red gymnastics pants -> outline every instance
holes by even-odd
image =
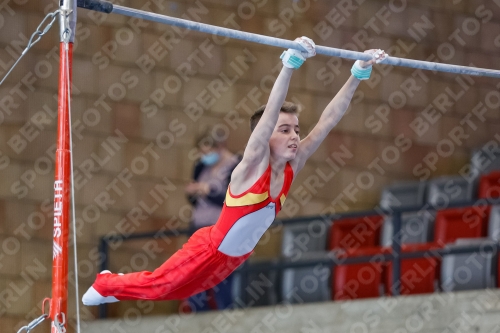
[[[120,300],[164,300],[183,299],[213,287],[221,282],[250,256],[251,252],[242,256],[236,257],[229,256],[217,250],[216,246],[212,243],[210,234],[213,226],[200,229],[192,235],[186,244],[157,269],[152,272],[144,271],[121,275],[115,274],[98,274],[93,287],[103,296],[113,296]]]

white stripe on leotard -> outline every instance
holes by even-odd
[[[268,205],[256,211],[242,217],[236,221],[224,238],[218,248],[219,251],[230,256],[242,256],[252,251],[262,236],[275,219],[275,203],[271,201]]]

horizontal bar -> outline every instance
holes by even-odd
[[[105,1],[93,0],[77,0],[77,5],[78,7],[99,12],[107,13],[111,13],[113,9],[113,4],[109,2]]]
[[[299,50],[303,50],[302,46],[294,41],[230,29],[168,16],[125,7],[118,5],[113,5],[105,1],[91,0],[78,0],[78,6],[84,8],[92,10],[96,10],[109,13],[109,5],[111,5],[111,13],[147,20],[211,34],[237,39],[273,46],[285,48],[291,48]],[[417,60],[394,57],[390,56],[380,63],[398,66],[459,74],[500,78],[500,70],[496,70],[446,64]],[[371,56],[365,53],[323,46],[317,45],[315,51],[319,54],[355,60],[370,60]]]

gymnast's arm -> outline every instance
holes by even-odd
[[[269,162],[270,149],[269,146],[269,140],[273,132],[276,125],[281,107],[285,100],[293,70],[284,66],[278,76],[270,94],[266,107],[260,120],[251,134],[243,155],[242,160],[234,170],[231,177],[231,188],[237,187],[234,182],[245,179],[260,170],[263,172]]]
[[[351,75],[347,81],[335,96],[322,113],[318,122],[313,129],[300,143],[296,157],[293,161],[293,166],[295,173],[298,173],[302,168],[307,160],[316,150],[329,133],[336,125],[344,115],[360,82],[361,81],[352,75]],[[364,69],[376,62],[374,58],[372,60],[365,62],[363,61],[359,63]],[[369,50],[368,53],[375,51],[376,50]]]

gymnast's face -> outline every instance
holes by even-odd
[[[271,154],[276,158],[282,158],[288,161],[294,159],[298,150],[300,142],[299,131],[299,124],[298,117],[294,114],[280,112],[278,120],[270,139],[269,142]]]

